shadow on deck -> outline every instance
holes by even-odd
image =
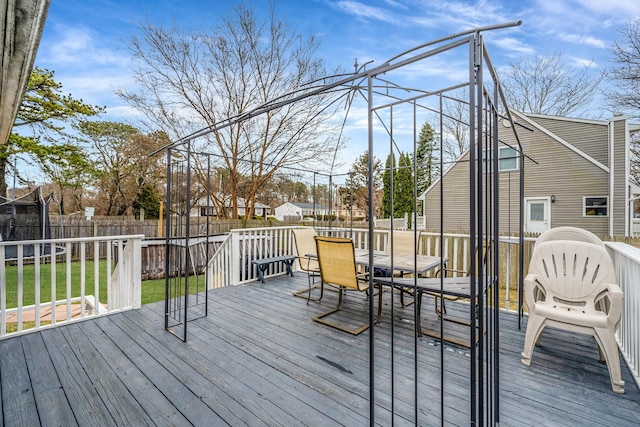
[[[306,276],[268,278],[265,283],[223,288],[210,292],[209,316],[188,323],[189,341],[185,343],[163,330],[163,303],[149,304],[138,310],[99,318],[0,341],[0,371],[4,425],[254,425],[369,425],[369,331],[355,337],[311,321],[311,317],[335,304],[336,294],[328,291],[320,305],[292,297],[291,292],[306,286]],[[640,425],[640,394],[623,361],[626,395],[612,393],[606,366],[599,363],[594,339],[550,330],[543,335],[543,347],[536,348],[530,368],[520,362],[525,329],[517,330],[517,317],[504,313],[501,317],[500,419],[501,425],[613,425]],[[377,425],[440,425],[443,414],[445,425],[469,425],[469,351],[428,337],[414,339],[413,305],[403,308],[394,294],[393,335],[391,331],[391,293],[384,296],[383,320],[375,328],[375,420]],[[364,295],[348,294],[345,317],[365,318]],[[435,320],[431,300],[422,307],[425,326]],[[443,367],[444,401],[440,401],[441,363]],[[449,312],[464,308],[449,303]],[[391,369],[395,380],[391,392]]]

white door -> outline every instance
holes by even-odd
[[[530,198],[526,200],[526,211],[525,232],[542,233],[550,228],[550,198]]]

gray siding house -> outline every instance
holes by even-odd
[[[549,228],[569,225],[584,228],[598,235],[625,236],[632,235],[634,222],[634,200],[640,193],[640,189],[630,182],[630,135],[639,130],[640,126],[629,124],[627,116],[617,115],[606,121],[588,120],[528,114],[512,111],[514,121],[526,127],[518,129],[518,136],[525,154],[524,165],[524,214],[522,219],[525,232],[540,233]],[[444,187],[443,207],[444,231],[469,231],[469,176],[468,153],[464,153],[459,160],[446,170],[442,177],[421,195],[427,229],[440,229],[440,191]],[[500,233],[518,232],[520,219],[519,210],[521,160],[513,148],[518,146],[510,128],[504,123],[498,131],[501,144],[499,155]]]

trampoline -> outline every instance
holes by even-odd
[[[45,198],[42,194],[42,187],[37,187],[32,191],[18,198],[8,199],[0,196],[0,240],[4,242],[9,241],[22,242],[32,240],[43,240],[52,238],[49,214],[50,203],[56,202],[53,192]],[[60,254],[64,252],[63,247],[40,243],[39,257],[49,256],[53,253]],[[18,259],[18,245],[5,244],[5,260]],[[22,252],[22,258],[32,258],[35,254],[34,244],[21,244]]]

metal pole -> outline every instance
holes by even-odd
[[[369,203],[368,210],[369,222],[368,226],[369,232],[368,240],[369,248],[369,267],[374,264],[373,254],[374,240],[373,213],[374,215],[374,197],[373,164],[374,160],[373,151],[373,77],[370,73],[367,77],[368,89],[368,180],[368,191]],[[375,345],[374,310],[374,298],[372,293],[369,299],[369,396],[369,421],[371,426],[375,426],[375,359],[374,355]],[[369,274],[369,289],[373,291],[373,275]]]

